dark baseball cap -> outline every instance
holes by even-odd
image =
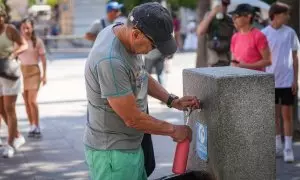
[[[229,13],[233,15],[235,14],[239,15],[244,14],[254,14],[254,12],[255,12],[253,7],[249,4],[239,4],[234,11],[233,11]]]
[[[169,11],[157,2],[152,2],[148,3],[145,3],[135,7],[131,12],[128,19],[132,24],[146,35],[150,37],[154,42],[154,44],[160,52],[164,55],[171,55],[175,53],[177,49],[177,45],[175,39],[173,35],[173,23],[171,15]]]

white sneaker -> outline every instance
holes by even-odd
[[[276,157],[282,157],[283,155],[283,151],[282,147],[280,147],[276,146]]]
[[[13,145],[16,150],[20,148],[21,146],[25,144],[26,141],[25,140],[24,135],[23,137],[20,133],[19,137],[14,139]]]
[[[4,150],[4,151],[2,155],[4,158],[12,158],[13,157],[15,152],[14,148],[9,145],[7,145]]]
[[[288,163],[290,163],[294,162],[294,157],[293,150],[291,149],[285,149],[283,152],[284,157],[284,161]]]

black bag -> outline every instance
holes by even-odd
[[[141,144],[144,154],[144,163],[146,172],[148,177],[152,174],[155,169],[156,164],[155,159],[153,145],[152,141],[151,134],[147,134],[145,133]],[[147,113],[149,113],[148,108],[147,109]]]
[[[144,156],[144,164],[147,175],[148,178],[151,174],[152,174],[154,170],[156,165],[155,160],[153,145],[152,141],[151,134],[144,134],[144,136],[141,145],[143,150]]]
[[[12,80],[14,81],[19,79],[21,75],[20,65],[17,59],[0,59],[0,77],[2,77],[7,79]]]

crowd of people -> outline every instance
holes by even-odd
[[[92,179],[131,179],[136,180],[145,179],[154,171],[155,163],[152,144],[151,134],[169,136],[176,142],[181,142],[192,137],[192,129],[185,125],[176,125],[154,118],[148,114],[148,95],[152,96],[168,106],[180,110],[184,110],[201,108],[197,97],[191,95],[180,98],[168,92],[163,86],[161,75],[164,68],[164,60],[170,58],[182,44],[180,37],[177,17],[158,3],[145,3],[134,8],[129,14],[127,19],[121,12],[122,4],[111,0],[106,6],[107,16],[96,20],[90,27],[85,35],[86,39],[93,42],[93,46],[87,59],[85,69],[85,80],[88,104],[87,111],[88,115],[84,135],[85,155]],[[217,4],[205,16],[198,26],[193,22],[189,27],[192,39],[196,36],[205,36],[208,58],[207,67],[230,66],[274,73],[275,81],[276,127],[276,154],[283,157],[285,162],[294,162],[292,143],[292,106],[298,90],[298,58],[299,42],[296,32],[286,25],[289,18],[290,7],[285,4],[279,3],[272,4],[269,11],[270,24],[259,30],[253,23],[256,17],[255,8],[248,4],[239,4],[233,12],[226,12],[231,0],[222,0],[222,4]],[[16,150],[25,143],[25,139],[19,132],[17,127],[16,102],[18,94],[22,91],[30,126],[28,133],[29,138],[41,138],[37,97],[40,86],[47,84],[47,65],[43,41],[35,35],[33,21],[28,18],[22,20],[19,33],[14,26],[5,22],[6,14],[5,9],[0,7],[0,64],[0,73],[0,115],[8,127],[8,139],[2,157],[13,157]],[[283,120],[284,147],[281,138],[280,120],[281,116]],[[154,67],[158,75],[158,82],[150,75]],[[8,70],[14,66],[18,68]],[[41,61],[42,67],[38,66]],[[21,62],[19,66],[17,59]]]
[[[89,115],[84,136],[86,159],[93,179],[106,179],[109,173],[114,178],[146,179],[147,175],[151,174],[151,168],[148,161],[153,162],[153,154],[144,153],[153,148],[150,134],[166,135],[172,137],[174,141],[179,142],[190,137],[191,129],[186,126],[178,126],[162,121],[158,121],[147,114],[147,94],[172,107],[181,110],[200,107],[198,100],[192,96],[180,98],[167,92],[160,83],[156,82],[150,75],[154,66],[158,74],[158,81],[162,83],[160,75],[163,67],[161,60],[175,53],[177,48],[182,46],[182,42],[178,40],[178,22],[175,15],[170,13],[158,3],[148,3],[135,7],[130,13],[126,23],[116,23],[108,26],[101,31],[97,31],[93,47],[87,60],[85,73]],[[191,33],[196,33],[200,36],[206,35],[206,44],[209,60],[207,66],[213,67],[220,66],[230,66],[268,72],[275,74],[275,83],[276,125],[276,152],[278,156],[283,156],[285,162],[294,162],[294,157],[292,146],[292,107],[297,91],[298,59],[297,54],[299,43],[296,32],[286,25],[289,18],[289,6],[277,2],[271,5],[269,14],[271,24],[264,28],[259,28],[253,23],[257,20],[256,9],[248,4],[239,4],[233,12],[226,12],[230,0],[222,0],[221,4],[216,4],[200,23],[196,31],[195,23],[191,25]],[[279,123],[281,115],[283,119],[285,146],[282,145]],[[116,2],[115,16],[120,7]],[[147,73],[143,67],[142,59],[144,60]],[[129,166],[134,167],[131,171],[125,168]],[[118,168],[113,168],[117,161]]]
[[[289,19],[290,7],[285,4],[277,2],[271,5],[269,12],[270,24],[260,29],[254,26],[255,16],[255,8],[248,4],[241,4],[232,12],[228,12],[232,16],[227,15],[227,7],[231,2],[227,0],[222,0],[222,4],[214,7],[199,25],[197,31],[198,35],[206,35],[208,60],[207,66],[213,67],[218,66],[226,66],[230,65],[236,67],[249,69],[268,72],[274,74],[275,80],[275,94],[276,114],[276,156],[283,156],[285,162],[294,162],[294,155],[292,145],[292,129],[293,109],[294,99],[297,98],[298,86],[298,60],[299,42],[297,34],[292,28],[286,25]],[[284,147],[282,144],[282,135],[280,125],[281,116],[283,120]],[[217,14],[221,12],[225,15],[221,18]]]
[[[178,22],[176,16],[172,17],[168,10],[157,3],[147,3],[136,7],[130,12],[127,23],[116,23],[106,27],[98,34],[86,63],[85,75],[89,114],[84,137],[86,158],[92,179],[105,179],[109,177],[116,179],[146,179],[154,168],[149,167],[149,161],[153,163],[153,154],[146,153],[149,149],[153,149],[151,137],[145,140],[151,134],[163,135],[172,137],[174,141],[179,142],[191,137],[191,129],[187,126],[179,126],[160,121],[147,114],[147,94],[170,106],[180,110],[200,108],[200,104],[196,97],[190,96],[181,98],[169,93],[149,75],[155,66],[157,72],[161,72],[162,66],[153,60],[163,59],[175,53],[177,48],[183,45],[178,40]],[[258,26],[254,23],[257,19],[256,9],[248,4],[239,4],[233,12],[226,12],[231,0],[222,0],[220,4],[215,4],[211,11],[207,13],[197,28],[197,35],[206,37],[206,45],[209,59],[206,66],[211,67],[230,66],[268,72],[274,74],[275,80],[275,94],[276,114],[276,136],[274,140],[276,144],[276,156],[283,156],[284,162],[294,162],[292,143],[292,109],[294,100],[297,94],[298,70],[298,61],[297,52],[299,48],[299,42],[296,32],[286,25],[289,19],[289,6],[281,3],[272,4],[269,11],[270,24],[263,28]],[[284,147],[282,144],[280,124],[281,116],[283,120]],[[191,33],[196,29],[195,25],[191,25]],[[145,62],[147,73],[143,67],[143,58]],[[157,80],[161,82],[159,73]],[[128,170],[128,166],[134,167]]]

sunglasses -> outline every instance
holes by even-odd
[[[136,29],[137,29],[142,32],[142,33],[150,42],[153,49],[157,48],[157,46],[155,44],[154,40],[140,29],[136,27],[133,28]]]
[[[233,18],[245,17],[249,15],[249,13],[240,13],[238,14],[233,14],[232,17]]]

